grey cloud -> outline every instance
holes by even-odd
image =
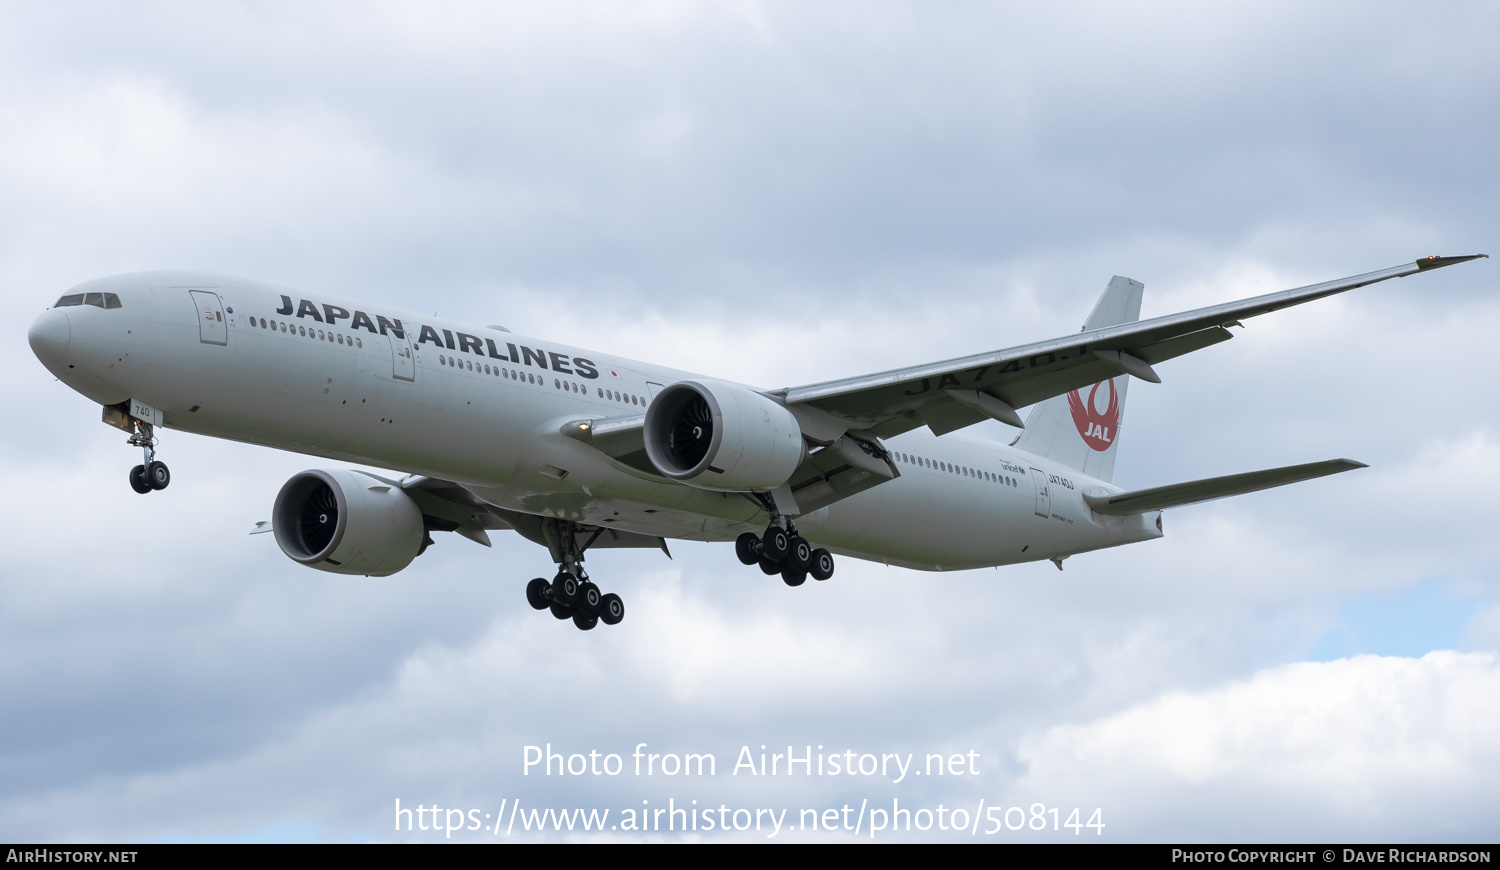
[[[717,7],[455,7],[448,18],[414,7],[7,6],[0,76],[0,299],[11,349],[35,313],[73,282],[131,268],[200,266],[450,314],[775,387],[1073,332],[1111,273],[1145,280],[1149,315],[1391,265],[1419,254],[1488,250],[1495,236],[1492,180],[1495,16],[1478,3],[1413,17],[1402,7],[1077,7],[1061,18],[1052,10],[749,4]],[[971,782],[776,784],[724,777],[694,792],[705,801],[1082,800],[1094,794],[1060,758],[1069,745],[1121,718],[1147,723],[1174,690],[1211,718],[1246,680],[1275,682],[1333,625],[1340,598],[1448,576],[1476,595],[1475,649],[1493,648],[1496,552],[1487,524],[1497,468],[1488,333],[1493,264],[1482,261],[1250,321],[1236,341],[1160,367],[1167,383],[1132,390],[1119,482],[1132,487],[1346,454],[1372,463],[1369,471],[1167,514],[1167,540],[1048,564],[934,577],[844,560],[834,581],[793,590],[738,565],[723,545],[675,544],[674,557],[612,550],[589,564],[632,608],[624,626],[583,635],[527,609],[520,582],[551,571],[540,548],[503,535],[489,551],[448,535],[403,574],[376,582],[304,571],[249,531],[289,474],[324,461],[168,432],[173,488],[143,500],[127,490],[124,439],[19,349],[7,387],[13,498],[0,507],[10,546],[0,577],[0,829],[14,840],[222,836],[280,825],[330,838],[388,838],[392,800],[490,807],[504,798],[620,806],[692,796],[676,782],[521,780],[521,744],[627,752],[636,742],[732,757],[740,745],[810,744],[885,752],[982,751],[987,773]],[[1271,787],[1250,808],[1291,794],[1314,821],[1207,811],[1170,822],[1192,791],[1158,772],[1149,799],[1111,838],[1365,836],[1384,809],[1344,810],[1320,792]],[[1463,743],[1454,756],[1492,772],[1490,749]],[[1259,780],[1229,771],[1206,786],[1221,795]],[[1119,751],[1114,771],[1174,760]],[[1413,815],[1411,837],[1445,830],[1425,811]]]

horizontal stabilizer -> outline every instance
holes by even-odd
[[[1364,463],[1346,459],[1336,459],[1300,465],[1244,473],[1115,494],[1098,496],[1085,494],[1084,499],[1095,513],[1108,516],[1125,516],[1244,494],[1365,467]]]

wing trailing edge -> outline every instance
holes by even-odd
[[[1108,495],[1084,495],[1084,499],[1094,513],[1107,516],[1126,516],[1249,493],[1366,467],[1364,463],[1348,459],[1336,459],[1318,462],[1237,474]]]

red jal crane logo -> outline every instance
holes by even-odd
[[[1093,385],[1086,402],[1081,395],[1081,390],[1075,390],[1067,394],[1070,411],[1077,430],[1087,445],[1094,451],[1103,452],[1111,447],[1118,431],[1120,407],[1116,388],[1112,379]],[[1095,400],[1099,390],[1106,382],[1109,386],[1109,399],[1107,408],[1101,413],[1096,410]]]

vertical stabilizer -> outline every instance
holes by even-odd
[[[1129,377],[1119,376],[1038,403],[1027,418],[1025,429],[1014,444],[1017,448],[1082,471],[1105,482],[1112,479]],[[1144,288],[1142,283],[1116,275],[1111,280],[1083,325],[1083,332],[1138,320]]]

